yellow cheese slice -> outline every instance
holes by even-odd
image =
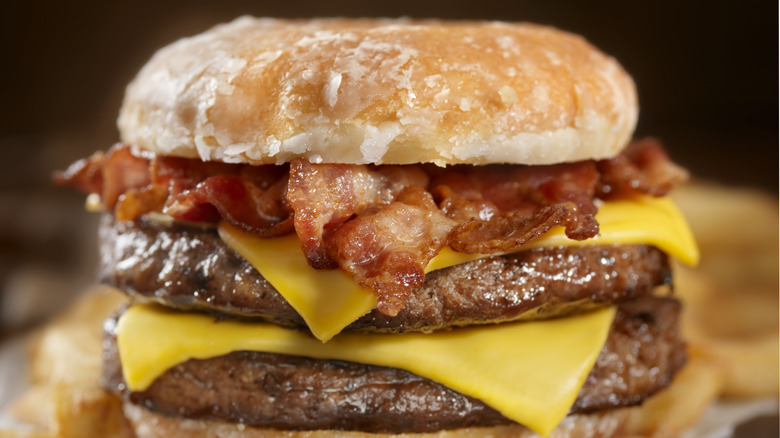
[[[369,290],[360,288],[349,275],[339,269],[327,270],[317,270],[309,266],[302,251],[299,239],[295,233],[275,238],[262,238],[244,233],[228,225],[223,220],[218,227],[219,234],[225,242],[254,266],[263,277],[267,279],[302,317],[316,338],[326,342],[352,322],[375,307],[377,303],[376,296]]]
[[[257,351],[351,361],[400,368],[438,382],[463,394],[480,399],[509,418],[527,426],[543,435],[548,435],[564,417],[572,405],[604,344],[616,310],[608,308],[580,316],[533,322],[512,323],[476,328],[464,328],[433,333],[379,334],[344,333],[323,344],[302,332],[267,324],[217,320],[212,316],[171,312],[154,305],[134,305],[121,316],[116,327],[117,342],[125,379],[129,389],[142,392],[163,372],[191,358],[210,358],[241,350]]]
[[[261,238],[244,233],[222,222],[217,230],[224,241],[253,265],[280,293],[302,317],[315,337],[325,342],[331,338],[356,319],[368,312],[376,306],[376,298],[372,293],[357,286],[348,275],[339,270],[315,270],[308,265],[302,252],[296,234],[271,239]],[[517,251],[533,248],[569,245],[619,244],[645,243],[655,246],[688,264],[697,264],[699,254],[691,232],[685,220],[672,201],[666,198],[643,197],[635,200],[610,202],[603,204],[596,216],[600,226],[600,236],[586,241],[576,241],[567,238],[561,227],[557,227],[539,238],[517,249]],[[446,248],[427,264],[427,272],[490,256],[479,254],[462,254]]]

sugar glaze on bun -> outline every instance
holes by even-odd
[[[313,162],[404,164],[431,162],[441,165],[502,163],[545,164],[614,156],[629,142],[638,116],[636,92],[632,79],[615,60],[605,55],[578,36],[545,26],[489,22],[443,22],[431,21],[330,19],[294,21],[243,17],[191,38],[183,39],[159,50],[128,87],[118,122],[122,140],[160,154],[248,164],[282,163],[301,156]]]
[[[138,438],[311,438],[482,438],[486,437],[499,438],[539,438],[538,434],[519,424],[490,427],[482,427],[448,430],[430,433],[367,433],[356,431],[332,430],[294,431],[255,428],[244,425],[215,420],[200,420],[173,418],[152,412],[143,407],[124,401],[123,408],[130,427]],[[625,422],[629,413],[628,409],[613,409],[608,411],[567,416],[548,438],[572,438],[579,437],[602,438],[612,438],[620,436],[620,429]]]

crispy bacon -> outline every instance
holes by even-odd
[[[521,212],[510,212],[497,217],[489,221],[478,221],[472,220],[464,223],[457,227],[450,239],[450,246],[458,252],[487,254],[510,251],[540,236],[555,226],[561,225],[568,228],[572,224],[580,220],[576,212],[576,207],[569,203],[562,203],[542,207],[532,214]]]
[[[439,176],[432,185],[434,194],[439,198],[442,210],[451,218],[458,219],[460,223],[453,232],[451,244],[454,250],[469,253],[483,253],[506,252],[539,236],[555,226],[564,225],[568,237],[579,241],[598,235],[598,224],[593,216],[598,211],[592,202],[598,177],[593,161],[546,166],[494,166],[480,167],[458,166]]]
[[[160,176],[160,181],[168,180],[167,185],[170,194],[162,212],[180,220],[199,222],[215,222],[222,218],[233,226],[246,232],[265,237],[278,236],[292,232],[292,211],[284,196],[287,185],[287,166],[243,166],[218,163],[198,163],[203,166],[198,169],[187,169],[179,159],[161,159],[155,174]]]
[[[418,186],[409,186],[402,191],[394,202],[384,206],[374,206],[364,210],[330,234],[327,239],[328,253],[341,267],[352,275],[362,287],[371,288],[378,296],[378,308],[383,313],[395,316],[412,290],[422,286],[425,276],[424,270],[428,263],[448,242],[448,235],[457,222],[448,218],[438,209],[429,192]]]
[[[314,164],[302,159],[296,159],[291,164],[287,198],[294,212],[295,229],[301,241],[303,251],[310,265],[318,269],[338,267],[338,263],[329,255],[325,245],[326,235],[340,226],[354,215],[367,207],[390,204],[403,189],[413,186],[426,187],[428,180],[427,176],[418,166],[387,166],[371,167],[364,165],[326,164]]]
[[[672,162],[658,140],[651,138],[645,138],[631,143],[623,153],[611,159],[599,161],[596,166],[601,175],[598,190],[598,196],[604,199],[629,198],[641,194],[645,194],[653,196],[664,196],[676,185],[687,180],[688,176],[686,171]]]
[[[161,211],[168,197],[168,193],[165,186],[151,184],[140,188],[132,188],[127,190],[124,194],[120,196],[114,206],[114,214],[117,219],[125,221],[130,221],[149,213]]]
[[[660,197],[685,178],[685,171],[673,164],[656,140],[641,140],[630,145],[623,154],[611,159],[544,166],[501,165],[436,167],[425,165],[389,166],[314,164],[300,158],[287,166],[249,166],[156,156],[121,144],[73,164],[67,171],[55,175],[55,181],[100,195],[103,203],[119,220],[133,220],[148,212],[161,212],[183,221],[216,223],[220,218],[247,232],[266,237],[297,232],[309,264],[320,269],[338,267],[351,274],[357,283],[376,292],[380,311],[394,316],[413,289],[422,286],[425,266],[445,245],[464,253],[505,253],[536,238],[555,226],[563,226],[568,237],[580,240],[598,235],[594,198],[609,199],[647,194]]]
[[[248,232],[267,237],[286,234],[292,231],[292,212],[285,198],[287,168],[283,166],[249,166],[210,162],[171,157],[158,157],[148,153],[144,154],[127,145],[117,144],[104,154],[98,153],[87,159],[74,163],[65,172],[54,174],[55,182],[72,186],[89,193],[98,193],[105,208],[113,211],[118,220],[132,220],[151,212],[162,212],[182,221],[215,223],[222,217],[234,226]]]
[[[100,193],[102,190],[102,164],[105,160],[106,153],[102,151],[97,151],[89,157],[77,161],[73,163],[64,171],[56,171],[53,175],[53,179],[56,184],[73,187],[86,193]]]
[[[100,193],[102,203],[112,209],[121,197],[130,190],[144,187],[150,184],[149,160],[134,153],[129,146],[116,144],[105,153],[97,152],[90,157],[73,163],[66,171],[55,173],[54,178],[55,182],[73,187],[89,193]]]
[[[162,212],[177,219],[196,222],[217,222],[220,217],[232,225],[246,232],[265,237],[271,237],[286,234],[293,230],[292,212],[283,203],[282,191],[287,181],[281,180],[264,190],[235,174],[222,174],[209,177],[192,188],[182,192],[166,205]]]

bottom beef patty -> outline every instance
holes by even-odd
[[[294,356],[242,351],[206,360],[189,360],[167,371],[143,392],[130,392],[124,384],[114,335],[107,331],[103,385],[131,402],[168,416],[236,422],[269,428],[306,430],[329,429],[361,430],[367,432],[427,432],[446,429],[507,424],[513,423],[480,401],[458,393],[432,381],[398,369],[340,361],[320,360]],[[685,360],[684,346],[678,331],[679,302],[670,298],[644,297],[621,305],[604,348],[570,412],[583,413],[638,404],[667,385]]]

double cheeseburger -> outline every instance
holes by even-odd
[[[575,35],[533,24],[339,19],[288,21],[244,17],[161,49],[129,85],[118,121],[122,142],[73,165],[56,179],[89,193],[88,208],[101,211],[99,280],[124,291],[132,301],[106,322],[103,386],[124,401],[124,413],[138,436],[379,436],[449,431],[440,436],[570,436],[618,435],[627,410],[668,386],[685,361],[684,345],[678,334],[679,303],[671,296],[670,256],[695,264],[698,254],[684,220],[664,195],[685,176],[654,139],[630,141],[638,113],[634,83],[618,63]]]

